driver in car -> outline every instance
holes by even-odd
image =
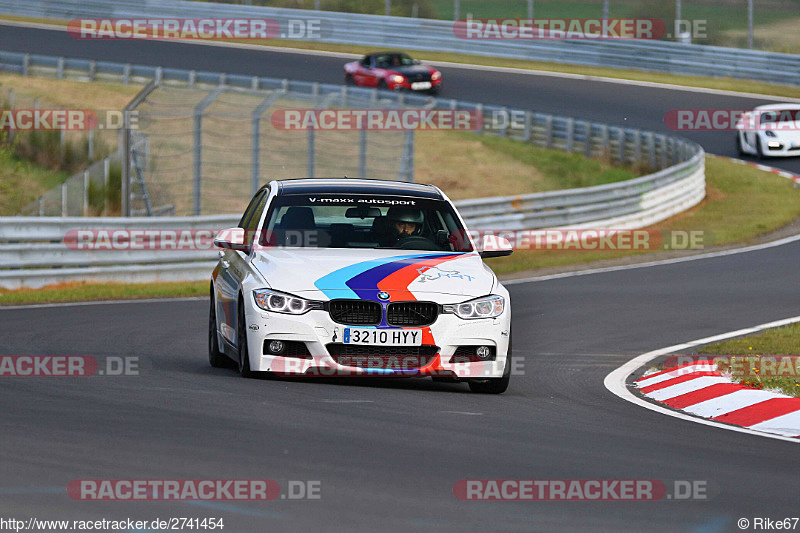
[[[387,214],[392,232],[396,239],[395,246],[401,246],[403,242],[413,238],[419,240],[429,240],[421,235],[423,217],[420,210],[411,208],[404,208],[392,207]]]

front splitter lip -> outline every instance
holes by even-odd
[[[441,355],[437,354],[429,363],[421,367],[409,368],[391,368],[351,366],[338,364],[331,356],[312,356],[312,359],[305,359],[275,356],[261,356],[269,360],[263,367],[276,375],[285,376],[308,377],[442,377],[465,379],[482,379],[493,378],[502,376],[505,361],[496,361],[460,363],[442,363]],[[396,358],[401,361],[402,357]]]

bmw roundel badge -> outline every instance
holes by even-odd
[[[377,294],[379,299],[385,301],[389,299],[390,298],[390,294],[388,292],[382,291]]]

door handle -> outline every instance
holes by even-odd
[[[226,260],[222,259],[221,262],[222,268],[224,269],[228,269],[230,265],[230,263]]]

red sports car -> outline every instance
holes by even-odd
[[[345,64],[345,84],[393,90],[427,91],[436,94],[440,91],[442,83],[442,76],[441,72],[432,67],[426,66],[404,53],[398,52],[379,52],[366,55],[360,60]]]

